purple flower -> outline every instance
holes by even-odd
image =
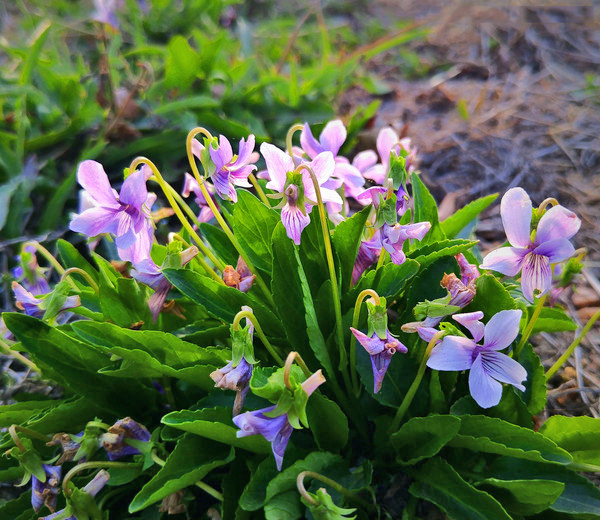
[[[81,442],[72,439],[71,435],[66,433],[57,433],[53,436],[52,440],[46,443],[47,446],[55,446],[60,445],[62,450],[62,454],[56,462],[60,465],[66,462],[72,461],[81,446]],[[84,433],[83,431],[78,434],[78,437],[82,437]]]
[[[508,276],[516,276],[521,270],[521,285],[524,297],[532,303],[535,291],[539,291],[539,297],[550,290],[552,279],[552,270],[551,265],[562,261],[572,256],[575,249],[569,240],[579,229],[581,221],[574,213],[559,205],[553,207],[544,214],[540,220],[533,241],[531,235],[532,203],[526,192],[518,186],[507,191],[501,202],[501,215],[508,241],[512,247],[503,247],[488,254],[480,268],[494,270]]]
[[[142,168],[131,173],[123,183],[120,193],[111,188],[108,178],[101,164],[91,160],[85,160],[79,166],[77,176],[79,184],[84,188],[94,201],[95,206],[74,217],[70,224],[70,229],[88,236],[94,237],[102,233],[110,233],[115,235],[115,241],[122,259],[125,255],[127,260],[136,261],[149,256],[153,233],[152,221],[149,215],[150,208],[149,201],[154,201],[156,196],[149,196],[146,186],[146,181],[150,172],[148,168]]]
[[[124,0],[95,0],[93,1],[95,9],[91,19],[98,22],[110,25],[113,29],[118,30],[119,26],[116,11],[122,9],[124,4]]]
[[[214,216],[214,215],[196,179],[188,173],[186,173],[182,193],[183,197],[189,197],[192,192],[194,193],[196,203],[201,209],[198,218],[199,222],[204,223],[209,222]],[[218,208],[218,204],[212,194],[214,191],[214,187],[206,182],[205,185],[210,196],[210,197]]]
[[[256,162],[257,158],[253,152],[255,144],[255,138],[252,134],[248,136],[248,140],[241,139],[239,145],[239,153],[234,156],[230,141],[224,136],[220,134],[218,147],[214,148],[212,142],[209,148],[210,155],[216,169],[214,174],[211,177],[218,195],[223,199],[237,202],[237,194],[234,186],[253,187],[248,181],[248,176],[256,169],[255,165],[250,163]],[[204,147],[198,140],[192,140],[192,152],[199,158]]]
[[[383,184],[386,176],[389,165],[391,151],[393,150],[399,155],[402,149],[407,153],[405,167],[407,172],[413,172],[417,149],[411,145],[411,138],[406,138],[400,139],[397,133],[390,127],[386,127],[380,130],[377,138],[376,145],[381,162],[372,166],[363,172],[364,177],[372,180],[378,184]]]
[[[390,334],[389,330],[386,330],[386,339],[381,339],[375,332],[371,337],[365,334],[356,329],[349,327],[356,338],[369,354],[371,359],[374,381],[374,393],[378,393],[380,390],[392,357],[397,352],[406,353],[407,349],[404,345]]]
[[[42,318],[45,313],[45,308],[41,305],[44,301],[44,298],[39,298],[35,296],[18,283],[14,281],[12,283],[12,288],[15,296],[17,308],[25,312],[26,315],[32,316],[38,318]],[[80,297],[75,295],[66,298],[62,306],[61,311],[72,308],[79,307],[81,304]]]
[[[36,514],[45,504],[51,512],[55,512],[57,497],[60,491],[61,471],[61,466],[54,466],[43,464],[43,468],[46,475],[46,481],[42,482],[34,475],[32,475],[32,489],[31,502]]]
[[[389,253],[393,263],[399,265],[403,263],[406,258],[403,249],[404,242],[408,239],[413,239],[422,240],[431,227],[430,222],[422,222],[418,223],[405,225],[395,224],[393,227],[385,223],[381,230],[381,243],[383,248]]]
[[[109,428],[107,433],[101,435],[100,440],[107,453],[108,458],[112,461],[128,455],[134,455],[142,453],[138,449],[130,445],[126,444],[125,439],[133,439],[146,442],[150,440],[150,434],[146,428],[129,417],[123,419],[118,421]]]
[[[238,289],[242,292],[248,292],[254,283],[255,275],[254,276],[241,256],[238,259],[237,265],[235,269],[228,264],[223,271],[223,279],[226,285]]]
[[[357,257],[353,268],[352,279],[353,284],[357,283],[364,271],[370,267],[379,257],[381,250],[381,242],[379,236],[379,232],[377,232],[371,240],[361,242],[358,251]]]
[[[454,319],[470,331],[473,339],[456,336],[445,336],[440,344],[433,349],[427,363],[430,368],[443,371],[456,371],[469,370],[469,389],[474,400],[483,408],[489,408],[499,404],[502,394],[502,383],[509,383],[524,392],[525,388],[521,383],[527,378],[527,372],[517,361],[498,351],[508,347],[515,339],[519,331],[519,325],[522,310],[504,310],[495,314],[485,326],[479,320],[484,316],[482,311],[453,315]],[[476,344],[483,338],[483,345]]]
[[[243,356],[241,360],[234,368],[233,362],[229,362],[226,366],[215,371],[210,374],[211,379],[215,382],[215,387],[218,388],[232,390],[236,392],[236,396],[233,408],[233,416],[238,415],[242,408],[246,396],[249,390],[249,383],[252,376],[253,365],[249,364]]]
[[[35,252],[35,247],[28,245],[21,254],[17,256],[17,260],[22,264],[13,269],[12,273],[14,278],[23,285],[25,289],[35,296],[49,293],[51,290],[44,273],[45,269],[43,269],[39,266]]]
[[[302,231],[310,222],[309,214],[317,198],[313,182],[309,173],[303,169],[298,174],[294,174],[295,166],[292,157],[270,144],[263,143],[260,149],[265,159],[270,179],[266,187],[282,194],[286,201],[281,211],[281,217],[288,236],[299,246]],[[334,202],[342,205],[342,200],[338,193],[324,186],[326,182],[332,175],[335,165],[331,152],[323,152],[316,156],[314,160],[308,164],[312,169],[318,181],[323,202]]]
[[[272,450],[275,458],[277,469],[281,471],[285,451],[293,429],[288,419],[288,415],[284,414],[274,417],[268,417],[266,414],[273,411],[276,407],[275,405],[263,409],[246,412],[236,416],[232,420],[239,429],[236,434],[238,438],[259,434],[263,436],[272,446]],[[309,397],[325,380],[320,369],[302,383],[301,387]]]

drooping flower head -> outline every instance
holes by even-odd
[[[14,268],[12,272],[13,277],[28,291],[35,296],[50,293],[50,287],[45,275],[45,270],[40,267],[37,260],[35,247],[31,245],[27,245],[17,257],[20,265]]]
[[[27,290],[14,280],[12,286],[16,301],[17,308],[23,311],[27,315],[32,316],[37,318],[41,318],[45,315],[48,303],[48,299],[52,296],[52,293],[40,296],[36,296]],[[81,303],[80,297],[76,295],[72,296],[64,296],[60,307],[57,311],[58,317],[57,322],[64,322],[69,317],[59,313],[68,309],[79,307]]]
[[[427,222],[421,222],[412,224],[402,225],[398,223],[392,226],[386,223],[383,226],[381,230],[381,245],[390,255],[392,262],[398,265],[402,264],[406,259],[403,249],[404,242],[409,239],[422,240],[431,227],[431,223]]]
[[[484,317],[482,311],[453,315],[455,320],[469,330],[473,339],[459,336],[447,335],[432,351],[427,363],[430,368],[442,371],[456,371],[469,370],[469,388],[471,395],[480,407],[489,408],[498,404],[502,395],[502,383],[509,383],[524,392],[525,388],[522,383],[527,377],[527,372],[517,361],[499,352],[509,346],[515,339],[519,331],[519,322],[522,314],[522,310],[503,310],[494,315],[485,326],[480,320]],[[483,337],[483,345],[477,344]]]
[[[133,262],[148,258],[153,236],[153,227],[150,215],[150,208],[155,199],[155,195],[147,194],[146,181],[151,173],[149,169],[143,167],[133,172],[125,179],[119,194],[111,187],[109,180],[101,164],[92,160],[85,160],[79,166],[77,176],[79,184],[84,188],[92,199],[95,205],[74,217],[70,224],[70,229],[84,234],[90,237],[94,237],[102,233],[109,233],[115,235],[115,241],[121,257]]]
[[[32,490],[31,501],[33,509],[37,512],[45,505],[51,512],[55,512],[57,497],[60,492],[61,467],[43,464],[43,468],[46,475],[46,479],[43,483],[32,473]]]
[[[194,194],[196,204],[201,208],[198,217],[198,221],[202,223],[209,222],[214,216],[213,212],[208,204],[207,200],[196,179],[188,173],[185,173],[184,185],[182,191],[183,197],[188,198],[193,192]],[[215,189],[210,183],[204,183],[212,201],[216,207],[219,207],[217,202],[213,195]]]
[[[488,254],[479,268],[497,271],[508,276],[515,276],[521,271],[521,285],[524,297],[532,303],[535,295],[540,296],[549,291],[552,281],[552,270],[551,265],[565,260],[573,255],[574,247],[569,241],[579,229],[581,221],[574,213],[559,205],[554,206],[543,215],[539,222],[533,240],[531,236],[532,204],[527,192],[518,187],[507,191],[501,202],[501,213],[504,229],[511,247],[503,247]]]
[[[114,425],[109,428],[107,433],[101,435],[100,440],[103,447],[106,451],[108,458],[112,461],[128,455],[133,455],[142,453],[137,448],[126,443],[126,439],[130,439],[147,442],[149,441],[151,436],[146,427],[127,416],[126,418],[117,421]]]
[[[253,187],[248,181],[248,177],[257,167],[253,164],[258,159],[254,153],[255,137],[251,133],[246,140],[240,139],[238,154],[234,155],[230,142],[225,136],[219,135],[218,145],[215,139],[209,146],[209,153],[215,167],[215,171],[211,176],[216,192],[222,199],[237,202],[237,194],[234,186]],[[192,142],[192,152],[200,159],[204,146],[195,138]]]
[[[302,231],[310,222],[309,214],[317,198],[314,185],[310,175],[304,168],[297,172],[292,157],[270,144],[263,143],[260,149],[265,159],[270,180],[266,187],[279,193],[284,199],[281,214],[282,221],[290,238],[299,246]],[[314,160],[306,164],[313,170],[319,185],[322,199],[324,203],[331,202],[342,204],[342,200],[338,193],[323,186],[332,175],[335,165],[331,152],[322,152],[316,156]]]
[[[226,285],[238,289],[242,292],[248,292],[254,283],[255,275],[254,276],[241,256],[238,259],[237,265],[235,269],[228,264],[223,271],[223,279]]]
[[[234,423],[239,429],[236,434],[238,438],[253,435],[260,434],[272,445],[272,449],[278,471],[282,469],[283,458],[292,432],[294,428],[290,422],[287,412],[273,417],[268,416],[280,405],[274,405],[269,407],[243,413],[232,418]],[[308,398],[325,380],[320,369],[301,384],[301,390],[305,395],[302,400],[305,403]]]

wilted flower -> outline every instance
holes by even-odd
[[[454,319],[470,331],[473,339],[459,336],[445,336],[440,344],[434,347],[426,365],[436,370],[447,371],[456,371],[469,370],[469,387],[472,398],[483,408],[489,408],[498,404],[502,395],[502,383],[509,383],[524,392],[525,388],[521,383],[527,378],[527,372],[517,361],[498,351],[508,347],[517,337],[522,310],[504,310],[495,314],[485,326],[479,321],[483,316],[483,312],[479,311],[471,313],[453,315]],[[483,338],[483,345],[476,344]]]
[[[53,446],[60,445],[62,449],[62,453],[60,457],[56,462],[59,465],[73,460],[81,445],[81,443],[72,439],[72,436],[66,433],[57,433],[53,436],[52,440],[46,443],[47,446]],[[84,433],[83,431],[79,434],[80,438]]]
[[[31,500],[32,506],[37,513],[45,504],[51,512],[55,512],[57,497],[60,491],[61,471],[61,467],[44,464],[42,465],[46,475],[46,481],[42,482],[34,475],[32,475],[32,491]]]
[[[132,439],[146,442],[150,440],[150,434],[146,428],[129,417],[118,421],[108,429],[108,432],[100,436],[100,440],[107,453],[108,458],[112,461],[128,455],[134,455],[142,453],[138,449],[126,443],[126,439]]]
[[[85,160],[79,166],[77,176],[79,184],[85,189],[95,202],[95,206],[74,217],[70,224],[71,230],[93,237],[103,233],[110,233],[114,235],[119,254],[122,259],[136,262],[148,257],[153,237],[153,225],[149,214],[151,206],[155,199],[155,195],[149,195],[146,186],[146,181],[150,173],[149,169],[143,167],[133,172],[125,179],[119,194],[111,188],[109,180],[101,164],[92,160]]]
[[[274,417],[268,417],[266,414],[276,409],[277,405],[258,410],[247,412],[233,417],[233,421],[238,428],[237,435],[238,438],[259,434],[272,444],[272,450],[275,458],[277,469],[281,470],[285,451],[291,435],[293,428],[288,419],[287,413]],[[325,380],[320,369],[302,383],[302,390],[306,393],[308,398]]]
[[[299,246],[302,231],[310,222],[309,214],[317,198],[314,185],[309,173],[304,169],[296,173],[293,158],[269,143],[263,143],[260,149],[265,159],[270,180],[266,187],[279,193],[286,199],[281,211],[282,221],[290,238]],[[335,165],[332,154],[328,152],[323,152],[316,156],[314,160],[307,164],[313,171],[320,187],[321,197],[324,203],[331,202],[342,204],[342,200],[338,193],[323,186],[330,177]]]
[[[249,390],[249,383],[252,376],[253,367],[243,356],[241,360],[234,368],[232,360],[225,366],[215,371],[210,374],[211,379],[215,382],[215,387],[223,389],[232,390],[236,392],[236,396],[233,408],[233,416],[238,415],[242,408],[246,396]]]
[[[351,327],[350,329],[356,338],[369,354],[371,359],[374,381],[374,393],[378,393],[381,387],[392,357],[397,352],[406,353],[407,349],[404,345],[390,334],[389,330],[386,330],[386,338],[382,339],[374,332],[370,337],[358,330]]]
[[[579,229],[581,221],[574,213],[559,205],[552,207],[540,219],[533,241],[531,237],[532,203],[527,193],[520,187],[507,190],[501,201],[501,215],[507,238],[512,247],[504,247],[491,252],[485,258],[480,268],[494,270],[508,276],[516,276],[521,270],[521,285],[524,297],[532,303],[536,290],[542,296],[550,289],[552,281],[552,272],[551,265],[562,261],[572,256],[575,249],[569,240]]]
[[[231,265],[226,266],[223,272],[223,279],[226,285],[238,289],[242,292],[248,292],[254,283],[255,277],[250,270],[241,256],[238,259],[237,265],[235,269]]]

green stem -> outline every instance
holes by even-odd
[[[308,494],[304,485],[304,479],[307,477],[315,479],[325,484],[353,502],[359,505],[363,508],[372,512],[374,512],[374,507],[373,505],[358,497],[352,492],[333,480],[318,473],[311,471],[302,471],[298,476],[296,482],[298,491],[307,501],[313,505],[317,505],[316,501]]]
[[[160,186],[183,226],[197,243],[200,248],[205,247],[201,239],[187,220],[173,197],[168,185],[157,168],[152,161],[144,157],[138,157],[130,164],[130,172],[135,171],[139,165],[144,164],[150,167]],[[212,278],[221,283],[224,284],[224,283],[220,276],[212,270],[203,258],[196,257],[197,259],[205,270]]]
[[[352,327],[357,329],[360,316],[361,305],[367,296],[371,296],[375,301],[376,306],[380,304],[380,297],[373,289],[364,289],[358,296],[355,303],[353,314]],[[350,371],[355,395],[359,396],[360,388],[358,382],[358,377],[356,369],[356,337],[351,333],[350,342]]]
[[[202,481],[196,481],[195,485],[210,495],[214,498],[222,502],[224,499],[223,494],[218,491],[211,486]]]
[[[413,382],[409,388],[399,408],[398,409],[390,428],[390,433],[394,433],[398,428],[416,393],[423,377],[426,368],[426,364],[432,350],[435,346],[437,342],[445,333],[445,331],[440,331],[434,335],[428,344],[421,362],[416,376]]]
[[[386,255],[387,251],[383,248],[382,247],[380,254],[377,265],[376,266],[376,270],[383,266],[386,258]]]
[[[312,375],[310,371],[302,358],[298,352],[293,351],[288,354],[285,363],[284,368],[284,372],[283,377],[285,385],[292,393],[294,390],[290,383],[289,378],[291,367],[294,361],[300,366],[304,373],[307,378]]]
[[[234,330],[239,330],[240,322],[243,318],[249,319],[254,326],[256,331],[259,336],[265,347],[271,355],[280,366],[283,366],[284,364],[283,360],[280,355],[277,351],[270,343],[266,337],[256,317],[253,313],[249,311],[244,310],[237,313],[235,317],[233,322],[233,326]]]
[[[61,277],[61,282],[74,274],[78,274],[85,279],[96,294],[99,294],[99,290],[98,286],[92,278],[87,272],[82,269],[75,267],[71,267],[64,272]]]
[[[50,251],[37,241],[30,241],[23,244],[23,247],[31,246],[35,247],[38,252],[52,265],[58,274],[62,276],[64,274],[65,270],[55,257],[50,252]],[[79,289],[73,280],[69,279],[69,284],[75,289]]]
[[[286,137],[286,150],[289,155],[294,159],[293,148],[293,135],[298,131],[303,130],[303,124],[294,124],[288,131]]]
[[[589,472],[600,473],[600,466],[591,464],[581,463],[576,463],[575,462],[568,464],[567,467],[576,471]]]
[[[570,345],[567,349],[552,366],[546,373],[545,378],[547,383],[556,372],[568,359],[579,344],[589,331],[591,328],[600,317],[600,311],[597,311],[590,319],[580,333]]]
[[[546,198],[539,206],[537,212],[537,216],[541,216],[545,209],[548,204],[550,204],[554,206],[558,205],[559,203],[556,198]]]
[[[41,373],[41,371],[34,362],[30,360],[19,352],[12,350],[9,345],[5,343],[1,338],[0,340],[0,350],[4,352],[7,355],[14,358],[32,370],[36,372]]]
[[[271,207],[269,201],[253,173],[250,173],[248,177],[249,180],[257,192],[262,202],[269,208]]]
[[[73,476],[78,473],[87,469],[96,468],[116,468],[120,467],[125,468],[141,467],[141,464],[137,463],[102,461],[92,461],[88,462],[85,462],[78,464],[72,468],[65,476],[62,483],[63,494],[67,497],[71,496],[71,492],[68,485]]]
[[[518,358],[519,354],[529,338],[532,332],[536,322],[540,314],[547,296],[546,293],[538,299],[538,300],[534,311],[528,323],[521,339],[517,346],[513,352],[513,357]]]
[[[154,449],[151,452],[151,457],[153,461],[157,464],[162,467],[165,466],[166,462],[166,461],[160,458]]]
[[[12,427],[15,431],[19,431],[23,433],[29,437],[44,441],[50,441],[50,436],[43,434],[31,429],[15,424],[13,424]]]
[[[228,237],[230,241],[255,277],[257,284],[265,295],[272,306],[274,303],[272,297],[265,283],[257,270],[241,246],[215,205],[204,183],[204,180],[200,174],[192,150],[192,140],[197,134],[202,133],[212,140],[212,136],[208,131],[201,127],[197,127],[188,133],[186,141],[186,147],[188,159],[193,173],[196,179],[208,205],[222,229]]]
[[[8,429],[9,435],[10,433],[11,438],[19,450],[23,453],[27,450],[21,442],[16,431],[16,425],[12,424]]]
[[[336,319],[336,330],[340,356],[340,361],[338,367],[342,374],[347,391],[351,391],[352,387],[347,371],[348,367],[348,357],[344,341],[341,306],[338,290],[338,286],[327,220],[325,207],[322,200],[319,183],[311,167],[302,162],[296,169],[297,172],[304,168],[308,172],[312,180],[314,187],[316,196],[325,248],[331,283],[331,289],[334,308]]]

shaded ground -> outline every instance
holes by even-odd
[[[371,146],[380,126],[391,125],[403,136],[410,136],[419,149],[420,167],[440,205],[441,214],[448,214],[472,199],[497,191],[501,194],[514,185],[527,189],[535,205],[552,196],[581,217],[583,226],[575,239],[576,246],[588,248],[586,267],[575,288],[562,294],[560,303],[570,309],[576,321],[584,324],[600,307],[600,174],[600,26],[599,9],[591,7],[512,8],[448,6],[432,6],[430,2],[381,0],[373,6],[383,19],[409,18],[431,30],[429,36],[410,46],[410,51],[390,52],[373,63],[374,70],[390,86],[390,93],[385,96],[371,133],[365,137],[365,146]],[[571,365],[559,372],[552,382],[546,413],[600,416],[600,328],[595,326],[572,358]],[[497,203],[485,213],[477,228],[484,252],[505,241]],[[546,367],[550,367],[575,337],[573,333],[536,336],[535,341]],[[348,94],[341,106],[366,101],[368,95],[357,89]]]

